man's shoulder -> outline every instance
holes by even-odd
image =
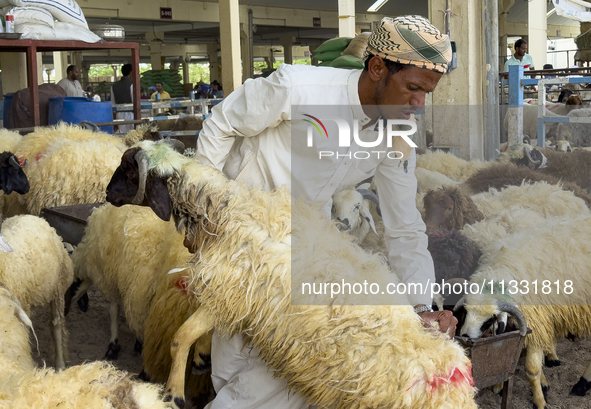
[[[346,84],[351,71],[349,70],[327,67],[322,67],[301,65],[281,64],[277,70],[279,73],[289,77],[294,86],[309,85],[342,85]]]
[[[62,86],[67,84],[68,82],[67,78],[63,78],[59,81],[58,81],[57,85],[58,85]]]

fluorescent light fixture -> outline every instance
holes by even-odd
[[[547,17],[549,17],[556,12],[556,8],[553,8],[551,11],[547,12]]]
[[[369,7],[367,11],[370,12],[376,12],[389,0],[377,0],[373,5]]]

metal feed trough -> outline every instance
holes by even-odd
[[[41,217],[45,218],[50,225],[55,229],[58,235],[62,237],[63,241],[77,246],[81,241],[84,235],[84,231],[89,217],[94,209],[100,207],[103,203],[97,203],[93,204],[84,204],[68,206],[48,208],[41,209]]]
[[[526,335],[532,332],[527,326],[525,322],[518,322],[521,329],[485,338],[472,338],[456,336],[454,339],[466,349],[467,355],[471,360],[472,364],[472,374],[476,389],[481,389],[503,383],[501,409],[512,409],[512,398],[513,376],[522,351]]]

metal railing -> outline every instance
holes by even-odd
[[[529,78],[524,78],[524,71],[522,66],[510,66],[508,83],[509,87],[508,98],[509,112],[508,141],[510,145],[523,141],[523,99],[524,87],[530,85],[538,85],[538,115],[537,140],[538,146],[545,147],[545,135],[546,123],[591,123],[591,118],[577,118],[565,116],[549,117],[545,116],[546,89],[546,85],[553,84],[588,83],[590,79],[585,77],[573,78],[549,78],[545,79]]]

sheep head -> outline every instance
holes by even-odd
[[[462,307],[466,309],[466,317],[460,331],[461,336],[473,338],[479,338],[502,333],[506,329],[507,315],[513,316],[517,321],[521,335],[525,335],[527,331],[527,326],[525,318],[523,314],[515,304],[495,298],[495,296],[486,296],[475,295],[466,297],[470,299],[465,304],[464,297],[459,301],[453,311],[457,311]]]
[[[425,212],[425,223],[428,231],[435,231],[443,229],[457,230],[461,230],[465,224],[472,224],[485,218],[477,208],[472,199],[459,191],[459,188],[453,188],[444,188],[428,192],[423,199]]]
[[[524,148],[524,156],[516,162],[516,166],[521,166],[528,167],[534,170],[541,169],[547,167],[547,158],[537,149],[526,146]]]
[[[369,190],[363,189],[354,190],[350,189],[346,189],[333,195],[333,205],[331,211],[331,218],[337,222],[337,227],[342,231],[347,231],[354,236],[359,242],[363,241],[370,228],[377,234],[374,220],[371,214],[370,209],[369,201],[376,203],[379,214],[379,205],[377,195]]]
[[[13,190],[19,194],[26,194],[29,190],[30,186],[26,175],[23,170],[27,163],[26,159],[21,163],[17,157],[10,152],[4,152],[0,154],[0,189],[4,191],[6,194],[10,194]]]
[[[140,146],[134,146],[124,153],[120,164],[113,175],[107,187],[107,201],[117,207],[129,204],[148,206],[164,221],[169,221],[172,213],[172,202],[167,185],[167,178],[149,170],[150,160],[146,151]],[[184,145],[178,141],[162,139],[162,141],[184,151]]]

